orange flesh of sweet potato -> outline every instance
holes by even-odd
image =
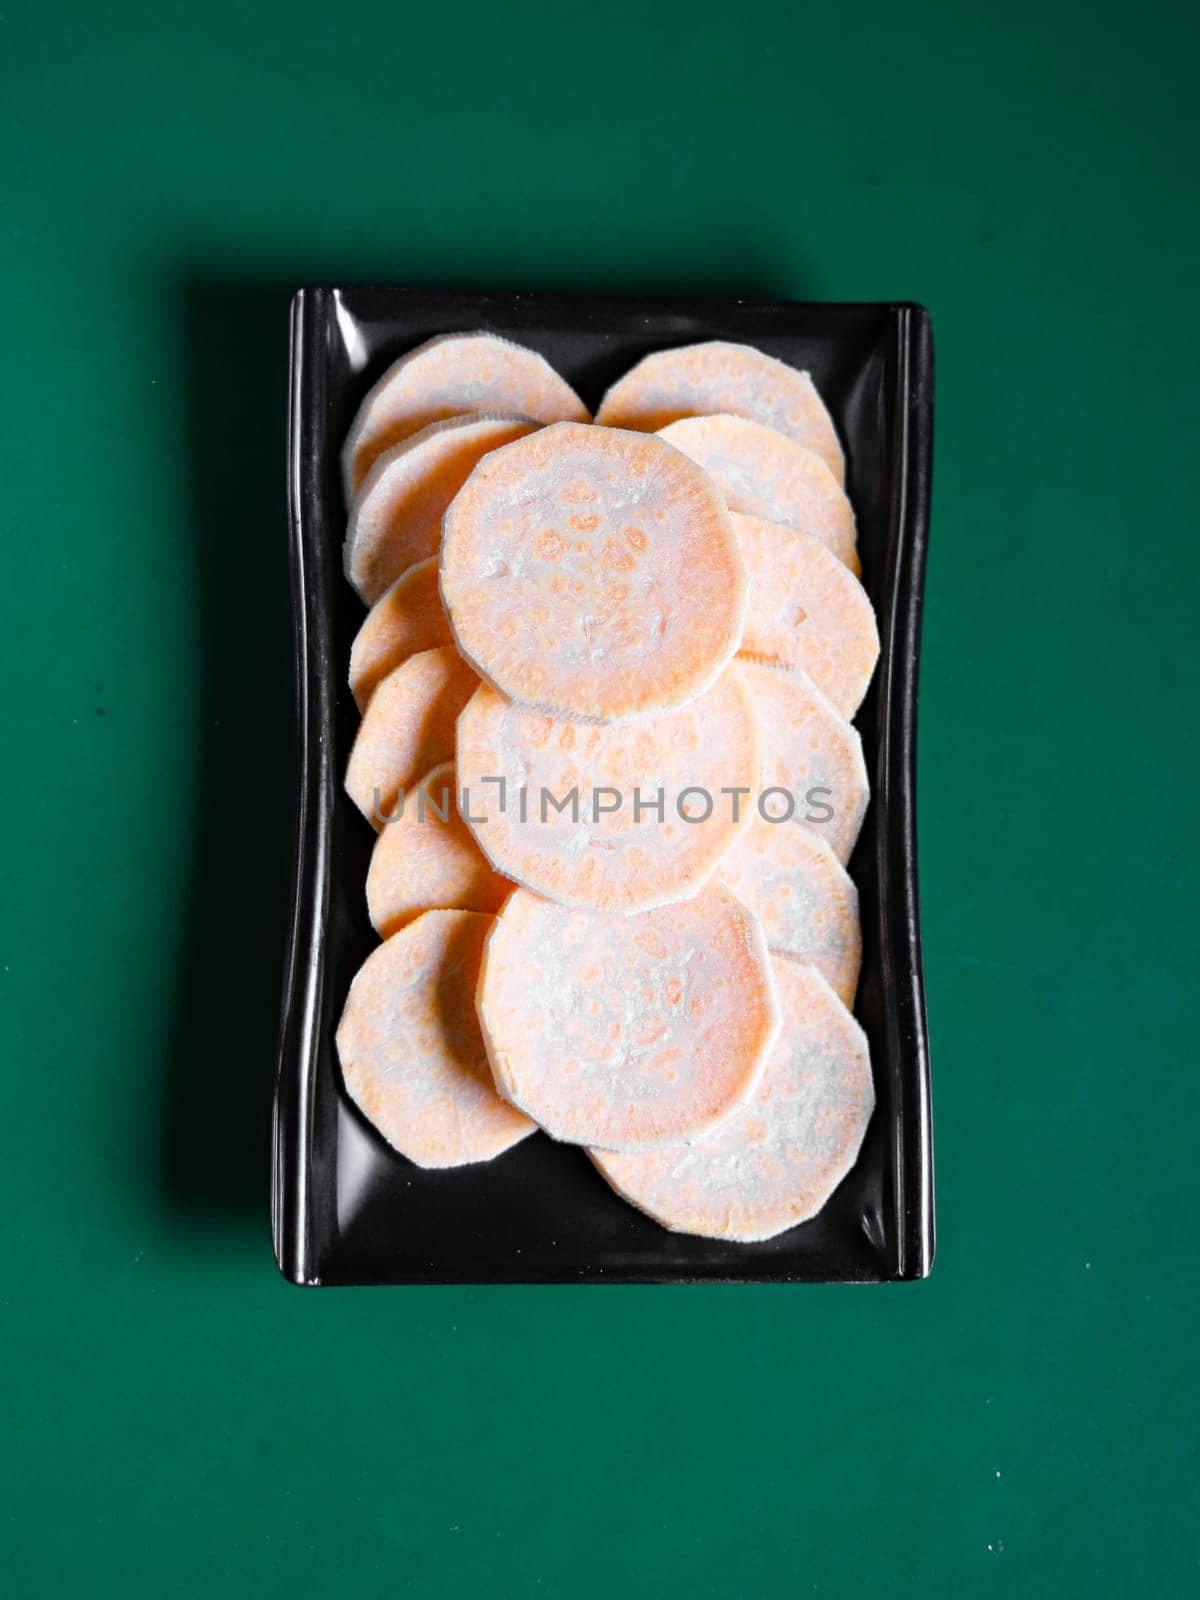
[[[419,1165],[432,1168],[451,1167],[492,1158],[533,1132],[533,1123],[496,1094],[473,1000],[486,939],[494,919],[471,911],[429,911],[372,952],[353,981],[337,1032],[337,1047],[346,1087],[355,1104],[391,1145]]]
[[[680,418],[722,413],[744,417],[772,428],[821,455],[839,483],[844,482],[844,457],[832,420],[809,375],[748,346],[722,341],[715,341],[659,352],[648,356],[608,390],[595,419],[599,425],[655,431]]]
[[[343,559],[347,577],[366,604],[373,604],[394,580],[412,564],[438,552],[444,513],[478,462],[491,451],[535,431],[541,425],[519,417],[469,416],[448,419],[420,431],[378,458],[351,505]]]
[[[366,396],[347,437],[342,456],[343,482],[348,505],[379,454],[431,424],[465,414],[509,413],[542,422],[591,420],[578,396],[539,354],[490,333],[447,334],[427,341],[394,363]]]
[[[615,1149],[642,1149],[706,1136],[750,1099],[780,1027],[770,958],[755,918],[725,889],[711,886],[687,901],[627,919],[560,907],[520,889],[508,901],[488,941],[479,988],[479,1012],[494,1076],[500,1092],[557,1139]]]
[[[413,654],[441,646],[453,646],[453,638],[441,600],[438,585],[438,562],[435,556],[410,566],[373,605],[352,644],[349,680],[360,713],[364,711],[378,683]]]
[[[875,1103],[867,1042],[858,1024],[814,969],[777,958],[774,969],[785,1022],[750,1105],[698,1144],[627,1154],[596,1149],[588,1153],[617,1193],[672,1231],[746,1242],[768,1239],[818,1213],[856,1161]]]
[[[828,466],[817,454],[774,430],[742,418],[721,415],[683,419],[661,430],[658,436],[675,445],[703,468],[718,486],[732,512],[739,512],[806,532],[823,542],[857,575],[861,571],[856,545],[856,521],[849,500]]]
[[[546,428],[487,456],[472,474],[445,517],[441,564],[441,590],[459,648],[486,681],[517,702],[573,720],[608,723],[681,706],[713,684],[741,643],[747,579],[727,509],[709,478],[682,454],[653,436],[564,423]]]
[[[858,579],[833,553],[810,534],[735,512],[733,522],[751,582],[740,655],[803,670],[843,716],[852,717],[862,701],[878,659],[880,647],[874,611]]]
[[[846,863],[857,840],[869,800],[869,786],[859,733],[835,709],[803,673],[748,660],[741,663],[745,681],[757,704],[766,740],[762,802],[770,816],[788,816],[786,790],[793,802],[792,820],[769,824],[776,827],[809,826],[826,839],[840,862]]]
[[[626,913],[683,898],[699,889],[750,822],[748,806],[720,791],[729,787],[756,788],[761,771],[763,742],[759,719],[740,664],[734,663],[710,691],[680,710],[609,727],[568,723],[517,707],[488,686],[479,688],[458,719],[457,774],[469,797],[468,821],[482,850],[499,872],[556,902]]]
[[[721,861],[717,876],[760,919],[770,951],[816,966],[846,1006],[853,1006],[861,962],[861,942],[857,889],[827,842],[810,829],[785,822],[771,823],[756,814],[749,829]]]
[[[384,939],[421,913],[433,909],[463,909],[489,913],[497,912],[514,885],[493,871],[458,812],[455,763],[449,762],[432,769],[405,798],[404,813],[382,829],[373,851],[367,879],[367,899],[371,923]]]
[[[477,677],[451,646],[416,653],[385,677],[375,690],[361,723],[347,765],[345,788],[355,803],[377,830],[393,811],[399,790],[414,785],[429,769],[453,757],[457,716],[479,683]]]

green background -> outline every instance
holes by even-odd
[[[1195,869],[1196,541],[1196,22],[1184,4],[943,7],[677,4],[331,5],[9,4],[0,13],[0,249],[4,720],[0,991],[3,995],[0,1580],[11,1593],[647,1595],[1185,1595],[1197,1585]],[[921,300],[933,314],[938,364],[935,494],[922,673],[919,830],[937,1140],[940,1259],[928,1283],[888,1289],[489,1289],[297,1292],[277,1277],[267,1236],[268,1104],[291,839],[291,690],[282,457],[287,295],[295,284],[356,279],[443,285]]]

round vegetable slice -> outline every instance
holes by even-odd
[[[377,457],[392,446],[434,422],[462,414],[510,413],[545,422],[564,420],[590,421],[590,415],[576,394],[540,354],[486,331],[437,336],[418,347],[393,364],[365,397],[345,442],[342,460],[344,486],[348,504]]]
[[[820,455],[840,484],[844,481],[844,458],[833,423],[808,373],[796,369],[749,346],[719,340],[655,353],[642,360],[606,392],[595,420],[601,425],[656,431],[680,418],[723,413],[744,417],[777,430]]]
[[[817,454],[770,428],[737,416],[718,415],[683,419],[660,430],[658,436],[670,442],[703,467],[721,491],[731,511],[799,529],[820,540],[857,575],[861,570],[856,548],[856,527],[853,509],[834,474]]]
[[[752,661],[741,662],[745,682],[756,702],[766,737],[763,788],[756,801],[756,815],[785,819],[768,824],[775,827],[810,826],[825,838],[843,865],[850,857],[869,801],[869,786],[860,737],[804,673]]]
[[[384,939],[421,913],[433,909],[461,909],[495,914],[514,885],[494,872],[461,818],[457,806],[455,765],[451,762],[436,767],[406,796],[402,813],[382,828],[373,851],[365,889],[371,923]]]
[[[748,796],[760,781],[763,742],[755,706],[743,680],[743,667],[735,662],[709,692],[680,710],[610,727],[563,722],[517,706],[486,685],[478,689],[458,720],[457,762],[466,820],[496,870],[556,902],[624,913],[683,899],[697,891],[751,820],[748,802],[727,791],[739,787]]]
[[[479,1013],[497,1088],[556,1139],[613,1149],[643,1149],[707,1136],[750,1099],[781,1024],[769,957],[758,922],[727,890],[714,885],[687,902],[625,918],[570,910],[519,889],[508,901],[488,941],[478,995]]]
[[[411,655],[427,649],[453,645],[453,636],[439,595],[437,558],[432,556],[408,568],[373,605],[354,640],[351,651],[349,683],[360,712],[364,710],[379,681]]]
[[[493,452],[479,464],[446,514],[441,559],[442,593],[459,647],[486,680],[512,699],[546,712],[582,721],[611,722],[680,706],[711,687],[739,646],[748,583],[728,511],[711,480],[677,449],[652,436],[562,422]]]
[[[775,974],[784,1021],[782,1031],[750,1105],[699,1144],[635,1154],[589,1151],[597,1167],[619,1195],[673,1232],[745,1242],[766,1240],[818,1214],[856,1162],[875,1103],[867,1040],[858,1024],[814,968],[776,959]]]
[[[494,918],[467,910],[429,911],[371,953],[353,981],[337,1031],[336,1042],[346,1089],[359,1109],[393,1147],[423,1168],[446,1168],[492,1159],[535,1131],[533,1123],[495,1093],[474,1002],[484,945]]]
[[[787,823],[771,823],[756,814],[752,825],[721,862],[717,875],[761,921],[769,950],[814,965],[846,1005],[853,1006],[862,959],[857,888],[827,842],[810,829]]]
[[[432,424],[378,457],[352,502],[343,554],[346,576],[367,604],[373,604],[406,567],[438,552],[444,513],[476,465],[488,452],[535,431],[541,425],[528,419],[508,416],[463,416]]]
[[[874,611],[861,583],[839,558],[812,535],[736,512],[732,518],[751,583],[740,654],[782,666],[802,668],[842,715],[852,717],[863,699],[878,659],[880,646]]]
[[[451,646],[416,653],[386,676],[378,685],[366,709],[348,760],[344,788],[359,808],[378,830],[393,812],[399,791],[413,784],[432,767],[453,758],[456,718],[478,685],[478,677]]]

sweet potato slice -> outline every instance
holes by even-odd
[[[869,800],[869,785],[859,734],[802,672],[746,660],[741,663],[744,679],[756,702],[766,737],[763,789],[757,800],[756,813],[785,819],[768,824],[774,827],[809,826],[826,839],[843,865],[851,856]]]
[[[741,654],[778,665],[803,669],[843,716],[853,717],[865,694],[879,656],[880,644],[873,608],[859,580],[836,555],[812,535],[736,512],[732,517],[750,582]]]
[[[771,823],[756,814],[751,826],[721,862],[716,876],[760,919],[770,951],[814,965],[846,1005],[853,1006],[862,959],[857,888],[827,842],[810,829],[787,823]]]
[[[613,1149],[644,1149],[706,1136],[749,1100],[781,1026],[770,960],[757,920],[726,890],[714,885],[687,902],[625,918],[562,908],[520,889],[509,899],[488,940],[478,995],[479,1012],[497,1089],[556,1139]]]
[[[458,812],[455,765],[451,762],[438,766],[405,795],[402,813],[382,828],[372,854],[366,885],[369,918],[381,937],[387,938],[420,913],[433,909],[462,909],[495,914],[514,885],[493,871]]]
[[[518,703],[575,720],[607,723],[680,706],[712,686],[741,642],[747,580],[729,514],[710,479],[679,451],[652,436],[563,422],[489,454],[477,467],[445,516],[440,586],[459,648],[487,681]]]
[[[718,415],[682,419],[662,429],[658,436],[670,442],[702,466],[723,493],[730,510],[799,529],[820,540],[857,575],[861,570],[856,547],[856,524],[851,504],[827,464],[814,452],[770,428],[740,417]]]
[[[477,332],[436,336],[395,362],[364,398],[347,438],[342,455],[343,481],[348,505],[378,455],[432,423],[460,415],[515,414],[540,422],[589,421],[591,416],[576,394],[540,354],[496,335]]]
[[[432,424],[383,454],[375,462],[352,502],[343,554],[346,576],[367,604],[372,604],[407,567],[439,551],[444,513],[476,465],[489,452],[535,431],[541,425],[528,419],[509,416],[463,416]]]
[[[351,652],[349,683],[360,712],[364,711],[377,684],[393,669],[418,651],[453,645],[453,638],[439,591],[437,558],[432,556],[408,568],[373,605],[354,640]]]
[[[763,740],[755,707],[736,662],[709,692],[680,710],[609,727],[564,722],[516,706],[488,686],[480,686],[458,720],[457,763],[467,820],[485,854],[500,873],[559,903],[627,913],[683,899],[697,891],[750,821],[750,802],[724,791],[740,787],[748,794],[756,788],[761,774]]]
[[[784,1021],[782,1031],[749,1106],[699,1143],[632,1154],[589,1151],[602,1174],[619,1195],[673,1232],[744,1242],[766,1240],[818,1214],[856,1162],[875,1102],[867,1039],[854,1019],[815,969],[779,959],[773,964]]]
[[[534,1132],[534,1124],[495,1092],[474,1003],[484,944],[494,919],[471,911],[429,911],[373,951],[353,980],[335,1039],[347,1091],[360,1110],[394,1148],[422,1167],[445,1168],[491,1159]]]
[[[478,685],[477,676],[452,647],[441,647],[414,654],[382,680],[371,697],[350,754],[345,779],[346,791],[377,830],[394,810],[399,790],[415,783],[433,767],[453,758],[456,718]]]
[[[679,418],[723,413],[747,418],[777,430],[822,456],[840,485],[844,480],[844,458],[833,423],[808,373],[795,369],[750,346],[718,341],[658,352],[645,358],[606,392],[595,420],[601,425],[655,432]]]

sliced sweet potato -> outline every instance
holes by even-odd
[[[346,499],[349,503],[379,454],[430,424],[456,415],[496,413],[518,414],[541,422],[591,420],[578,396],[541,355],[501,337],[483,332],[441,335],[426,342],[395,362],[365,397],[345,442],[342,461]]]
[[[715,341],[653,353],[638,364],[607,391],[595,420],[601,425],[655,431],[680,418],[721,413],[744,417],[771,427],[813,450],[824,459],[839,483],[844,481],[844,458],[833,423],[808,373],[796,369],[750,346]]]
[[[747,580],[728,511],[709,478],[678,450],[652,436],[562,422],[495,451],[480,462],[446,514],[441,561],[441,589],[459,648],[486,680],[515,701],[568,719],[606,723],[681,706],[713,685],[741,642]]]
[[[452,647],[440,647],[412,655],[379,683],[366,709],[347,764],[345,790],[377,830],[394,811],[399,790],[415,784],[426,771],[454,757],[455,727],[457,716],[478,685],[478,677]]]
[[[802,672],[747,660],[741,663],[744,679],[756,702],[766,737],[763,787],[755,812],[785,819],[768,824],[775,827],[810,826],[828,841],[839,861],[846,863],[858,837],[869,799],[869,784],[859,734]]]
[[[862,585],[846,565],[815,537],[795,529],[735,512],[732,518],[751,583],[740,654],[778,665],[803,669],[843,716],[852,718],[865,694],[879,656],[880,646],[874,611]]]
[[[846,1006],[853,1006],[862,961],[857,888],[827,842],[809,828],[768,822],[756,813],[751,826],[722,860],[717,875],[761,921],[769,950],[816,966]]]
[[[381,830],[373,851],[366,886],[369,916],[380,937],[387,938],[416,916],[431,909],[462,909],[495,914],[514,885],[493,871],[459,814],[455,765],[451,762],[438,766],[405,795],[403,812]]]
[[[446,1168],[491,1159],[534,1132],[534,1124],[495,1092],[474,1003],[484,944],[494,919],[471,911],[429,911],[373,951],[354,979],[335,1037],[346,1090],[359,1109],[393,1147],[423,1168]]]
[[[562,908],[520,889],[509,899],[488,940],[478,994],[480,1018],[497,1089],[556,1139],[613,1149],[643,1149],[707,1136],[751,1097],[780,1027],[770,960],[757,921],[726,889],[711,886],[687,902],[625,918]]]
[[[821,457],[771,428],[739,417],[718,415],[682,419],[662,429],[658,436],[669,441],[703,467],[722,492],[730,510],[805,531],[822,542],[857,575],[861,570],[856,547],[856,526],[853,510],[840,484]]]
[[[735,662],[709,692],[680,710],[609,727],[564,722],[519,707],[488,686],[480,686],[458,720],[457,763],[468,821],[482,849],[498,872],[557,902],[627,913],[681,899],[696,892],[750,821],[750,803],[724,791],[740,786],[749,795],[760,781],[763,741],[755,708]]]
[[[814,968],[776,959],[775,974],[784,1021],[782,1030],[750,1105],[699,1143],[636,1153],[588,1152],[615,1192],[673,1232],[746,1242],[768,1239],[818,1214],[856,1162],[875,1102],[867,1039],[853,1018]]]
[[[424,650],[453,645],[453,638],[439,591],[437,558],[432,556],[408,568],[373,605],[352,644],[349,683],[360,712],[364,710],[380,680],[410,656]]]
[[[440,546],[442,521],[448,507],[478,462],[491,451],[535,431],[541,425],[527,419],[508,416],[463,416],[432,424],[383,454],[375,462],[351,505],[343,554],[346,576],[367,604],[373,604],[396,578],[414,563],[436,554]]]

